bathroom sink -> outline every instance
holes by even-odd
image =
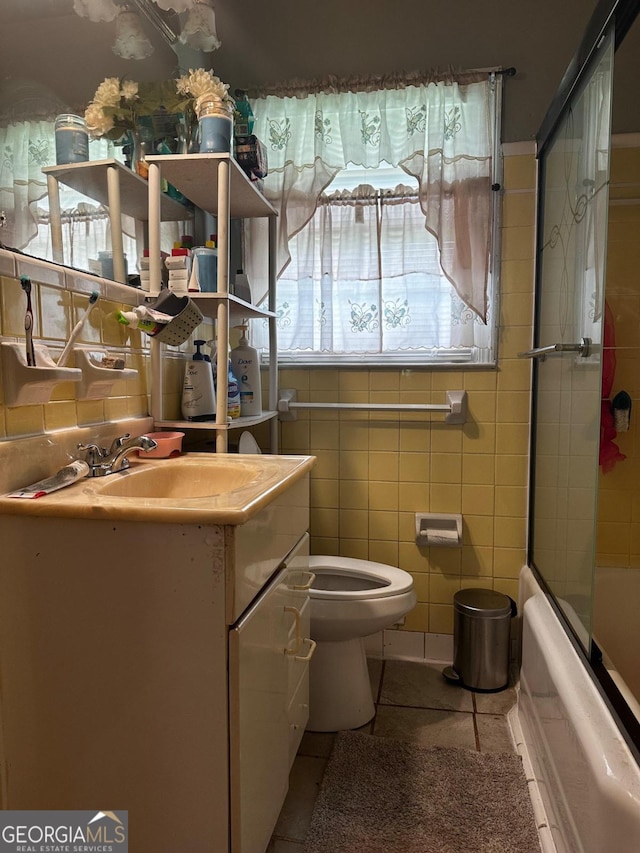
[[[193,452],[173,458],[132,458],[130,469],[101,477],[85,478],[67,487],[35,500],[22,500],[0,497],[0,513],[59,517],[66,518],[111,519],[115,521],[159,521],[183,524],[243,524],[285,491],[292,496],[291,513],[297,512],[297,491],[289,487],[308,474],[314,462],[314,457],[236,454],[217,454]]]
[[[291,512],[297,512],[297,491],[289,487],[308,474],[315,460],[313,456],[280,456],[244,454],[185,453],[168,459],[131,458],[131,468],[101,477],[86,477],[67,487],[35,500],[19,500],[0,496],[0,513],[97,519],[109,518],[115,521],[163,521],[181,524],[243,524],[285,491],[292,496]]]
[[[187,457],[175,460],[166,460],[155,463],[147,462],[139,464],[120,474],[113,474],[93,480],[96,494],[116,497],[152,499],[186,499],[212,497],[235,491],[257,481],[260,477],[261,471],[257,465],[233,460],[214,458],[205,461]]]

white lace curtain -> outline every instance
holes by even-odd
[[[402,359],[403,355],[434,356],[460,347],[484,350],[490,346],[490,330],[459,298],[441,271],[438,243],[426,230],[416,187],[399,186],[383,192],[364,184],[352,191],[337,191],[320,197],[318,207],[308,224],[289,241],[290,262],[278,281],[278,341],[281,354],[289,353],[298,361],[303,357],[336,359],[372,355]],[[255,345],[267,346],[267,326],[254,334]]]
[[[423,223],[437,241],[442,270],[465,305],[485,323],[487,315],[487,286],[492,213],[491,191],[495,98],[487,73],[433,80],[373,81],[366,83],[325,84],[263,95],[251,101],[257,122],[254,131],[267,147],[269,173],[264,184],[265,195],[278,210],[277,271],[280,278],[291,260],[290,240],[311,220],[321,194],[348,163],[376,169],[384,161],[417,178],[419,203],[423,213]],[[250,225],[247,235],[249,247],[259,245],[259,231]],[[248,267],[253,281],[260,279],[260,269]]]

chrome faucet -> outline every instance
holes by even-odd
[[[157,447],[157,442],[145,435],[132,438],[128,433],[113,440],[109,450],[94,444],[78,444],[78,450],[86,452],[86,460],[90,469],[88,477],[104,476],[123,471],[130,467],[128,456],[137,450],[150,451]]]

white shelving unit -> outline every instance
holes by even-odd
[[[114,271],[114,279],[119,282],[126,283],[121,218],[122,213],[131,216],[137,224],[147,221],[149,210],[147,181],[116,159],[100,160],[46,167],[41,170],[46,175],[51,221],[53,259],[60,264],[64,262],[59,187],[62,183],[108,207],[110,220]],[[160,214],[163,221],[180,221],[190,219],[192,215],[190,210],[182,203],[162,192],[160,202]]]
[[[269,318],[269,379],[268,410],[258,417],[236,419],[228,423],[226,413],[226,394],[217,394],[216,422],[200,422],[164,420],[163,413],[162,343],[151,340],[152,402],[151,413],[157,427],[176,427],[214,431],[216,435],[216,452],[225,453],[228,449],[228,430],[250,427],[265,421],[271,421],[271,452],[277,452],[277,401],[278,397],[276,316],[275,311],[275,225],[276,211],[253,185],[233,158],[227,154],[159,155],[146,158],[149,166],[148,198],[150,281],[159,281],[161,274],[160,223],[162,219],[162,178],[166,180],[199,208],[217,217],[218,255],[217,292],[191,296],[205,316],[217,321],[217,376],[227,376],[229,328],[245,319]],[[231,219],[267,217],[269,222],[269,250],[268,269],[269,287],[268,310],[261,310],[229,293],[229,224]]]

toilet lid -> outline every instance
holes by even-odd
[[[355,600],[388,597],[408,592],[413,588],[413,577],[407,572],[395,567],[370,561],[332,556],[310,556],[309,561],[309,569],[317,577],[310,589],[310,598],[321,599],[350,599]],[[343,588],[335,588],[340,586],[339,577],[344,579]],[[331,588],[320,588],[325,584]]]

